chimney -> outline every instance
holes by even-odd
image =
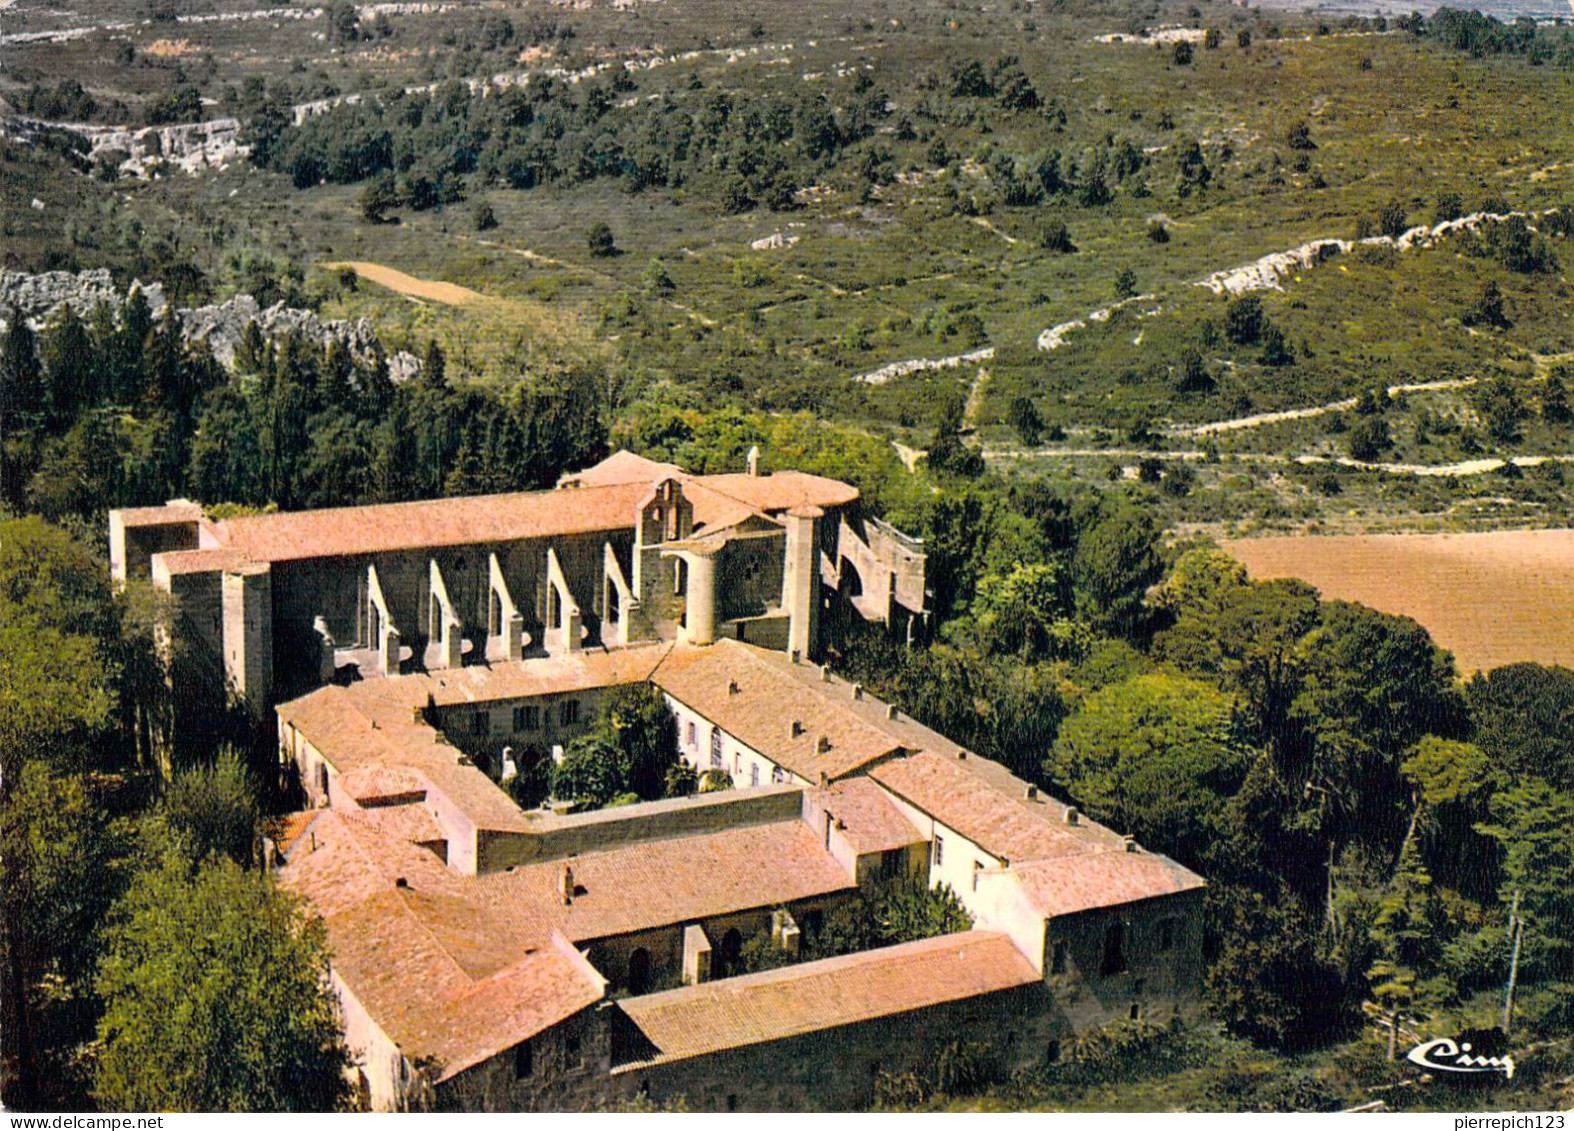
[[[1078,809],[1074,807],[1068,807],[1065,814],[1065,821],[1067,825],[1075,826],[1079,824],[1080,814]]]
[[[730,680],[728,686],[728,691],[729,695],[737,695],[740,690],[739,685],[736,680]]]
[[[855,700],[862,700],[864,696],[862,685],[855,682],[852,686],[852,695]]]
[[[396,888],[403,890],[408,890],[410,886],[406,877],[402,876],[396,877],[395,884]]]
[[[1028,784],[1025,789],[1024,794],[1025,800],[1029,801],[1033,801],[1037,800],[1038,792],[1036,785]]]
[[[425,712],[426,710],[424,706],[414,706],[412,709],[412,722],[416,724],[421,724],[426,722]]]
[[[829,664],[822,664],[820,667],[821,681],[827,683],[831,682],[831,670]]]
[[[969,752],[964,749],[959,749],[957,756],[959,760],[967,760]]]
[[[795,665],[801,663],[802,659],[802,652],[797,649],[792,649],[790,652],[790,662]]]
[[[820,734],[816,743],[816,752],[820,754],[828,753],[831,748],[831,743],[828,735]]]
[[[795,738],[801,736],[804,731],[803,723],[799,720],[791,720],[790,727],[790,738]]]
[[[819,777],[820,788],[824,789],[828,787],[830,783],[828,772],[821,770]]]
[[[1123,838],[1124,848],[1127,853],[1136,853],[1140,852],[1140,848],[1134,836],[1128,835]]]
[[[572,904],[575,887],[575,881],[573,872],[569,863],[564,862],[561,869],[559,887],[563,904],[567,906]]]
[[[748,476],[759,476],[759,465],[760,453],[757,446],[751,446],[746,458],[746,467]]]
[[[898,709],[896,705],[892,704],[888,704],[886,710],[886,718],[893,721],[898,718]]]

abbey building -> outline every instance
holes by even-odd
[[[326,923],[346,1034],[366,1102],[376,1109],[578,1110],[642,1096],[701,1110],[791,1110],[866,1106],[880,1074],[919,1070],[949,1041],[979,1041],[1008,1069],[1052,1060],[1075,1034],[1119,1018],[1166,1021],[1195,1008],[1200,980],[1202,878],[1013,777],[816,663],[846,617],[876,622],[903,636],[925,629],[924,548],[861,510],[854,487],[791,471],[699,476],[621,452],[543,492],[212,521],[189,503],[112,514],[112,565],[117,578],[145,574],[173,597],[174,679],[206,678],[277,730],[281,763],[299,782],[306,808],[281,822],[267,852],[282,884],[306,897]],[[560,750],[589,726],[604,695],[631,684],[652,687],[669,709],[681,759],[732,784],[722,791],[585,812],[521,808],[503,787],[525,746]],[[887,947],[835,945],[863,898],[905,883],[948,886],[973,919],[972,929]]]

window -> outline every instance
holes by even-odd
[[[1119,974],[1127,970],[1124,954],[1124,925],[1120,923],[1113,923],[1106,928],[1100,972],[1104,977]]]
[[[1134,1002],[1129,1006],[1128,1016],[1130,1021],[1136,1022],[1141,1020],[1141,1007],[1140,1003]]]
[[[719,769],[723,767],[723,744],[722,735],[719,728],[712,728],[710,739],[710,768]]]
[[[771,778],[773,784],[783,784],[787,782],[788,778],[787,772],[782,767],[773,767],[772,771]]]
[[[903,871],[906,854],[904,849],[898,848],[882,852],[880,873],[883,878],[891,879],[900,877]]]
[[[513,713],[513,727],[516,732],[539,730],[540,722],[540,710],[537,705],[515,707]]]
[[[985,866],[983,862],[975,859],[972,872],[972,887],[975,892],[977,890],[979,877]]]
[[[757,787],[760,783],[760,770],[759,763],[751,763],[750,770],[750,786]]]
[[[580,1037],[576,1034],[566,1036],[564,1040],[565,1063],[569,1067],[577,1067],[581,1068],[585,1065]]]
[[[1176,920],[1172,918],[1166,918],[1159,921],[1158,928],[1158,950],[1165,951],[1172,949],[1175,942],[1175,934]]]
[[[937,834],[934,839],[933,846],[933,866],[938,867],[943,864],[944,854],[944,842],[942,837]]]
[[[627,970],[627,986],[630,992],[637,995],[647,993],[651,984],[651,961],[648,949],[639,946],[630,954]]]
[[[576,725],[579,721],[579,702],[575,700],[563,700],[560,705],[560,723],[565,726]]]
[[[686,731],[686,744],[692,748],[697,747],[697,730],[695,721],[688,721]]]
[[[1053,943],[1051,963],[1051,974],[1062,974],[1066,973],[1068,962],[1068,943],[1062,939]]]
[[[514,1075],[516,1080],[526,1078],[533,1074],[533,1047],[530,1041],[526,1040],[514,1048]]]
[[[490,714],[486,711],[476,711],[472,719],[472,735],[487,735],[490,731]]]

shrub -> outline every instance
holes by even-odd
[[[587,235],[587,244],[591,255],[600,258],[610,257],[618,254],[613,233],[609,226],[604,222],[599,222],[590,229]]]
[[[954,1096],[974,1095],[1000,1080],[1003,1074],[998,1056],[992,1045],[982,1042],[957,1039],[946,1044],[936,1055],[934,1069],[935,1087],[937,1091]]]

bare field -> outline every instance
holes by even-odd
[[[327,262],[321,266],[328,270],[351,269],[360,277],[406,296],[434,301],[448,305],[458,305],[485,300],[485,296],[471,289],[448,282],[422,279],[377,263],[362,261]]]
[[[1453,652],[1462,676],[1525,660],[1574,668],[1574,530],[1553,529],[1472,534],[1299,536],[1247,539],[1225,543],[1225,549],[1245,564],[1254,579],[1298,577],[1317,587],[1326,598],[1356,601],[1388,613],[1410,616],[1426,627],[1439,645]]]

